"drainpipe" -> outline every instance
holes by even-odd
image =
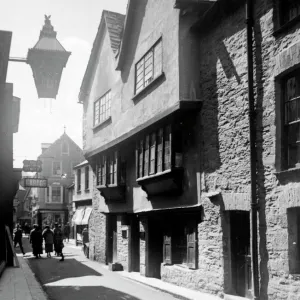
[[[248,93],[249,115],[249,126],[250,148],[250,163],[251,185],[251,268],[252,272],[253,292],[253,296],[255,300],[259,300],[259,283],[258,260],[258,249],[257,226],[257,209],[256,180],[257,182],[256,173],[256,131],[255,112],[255,108],[253,86],[253,24],[254,26],[253,17],[253,0],[247,0],[246,9],[247,38],[247,53],[248,75]]]

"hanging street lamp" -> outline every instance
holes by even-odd
[[[66,51],[56,37],[57,33],[51,23],[50,16],[45,15],[45,23],[40,33],[39,39],[33,48],[28,49],[27,59],[17,58],[10,58],[9,61],[25,62],[31,66],[38,95],[38,98],[53,98],[55,99],[58,93],[59,86],[63,69],[65,67],[71,52]]]

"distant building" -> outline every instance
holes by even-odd
[[[92,212],[92,206],[93,184],[93,172],[91,167],[88,162],[89,161],[85,161],[80,164],[74,167],[74,176],[75,174],[74,187],[73,206],[75,210],[72,221],[72,225],[74,226],[74,237],[77,244],[82,242],[82,236],[81,234],[84,227],[88,226],[90,217]]]
[[[38,173],[38,176],[47,178],[48,182],[48,188],[37,188],[37,203],[34,209],[34,221],[38,223],[41,227],[47,224],[52,225],[56,222],[64,225],[68,220],[68,187],[74,182],[73,171],[74,167],[84,160],[81,149],[79,147],[65,132],[61,137],[51,144],[42,143],[42,153],[37,159],[42,161],[42,172]]]

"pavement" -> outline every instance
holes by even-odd
[[[118,299],[129,300],[143,300],[155,298],[155,300],[172,300],[176,299],[205,300],[219,300],[220,298],[167,283],[155,278],[147,278],[137,273],[130,273],[125,271],[119,272],[113,272],[109,271],[107,266],[94,261],[88,260],[83,254],[80,246],[75,246],[74,240],[70,240],[70,242],[65,244],[64,252],[65,256],[65,262],[60,262],[58,257],[46,258],[46,254],[42,255],[43,259],[37,259],[32,256],[28,239],[24,238],[23,242],[26,255],[17,254],[21,268],[7,268],[0,279],[0,300],[79,300],[83,299],[90,300],[114,300]]]

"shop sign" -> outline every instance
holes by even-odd
[[[41,172],[42,170],[42,161],[40,160],[24,160],[23,163],[23,171],[26,172]]]
[[[43,178],[24,178],[24,186],[27,187],[32,187],[47,188],[48,184],[47,179]]]

